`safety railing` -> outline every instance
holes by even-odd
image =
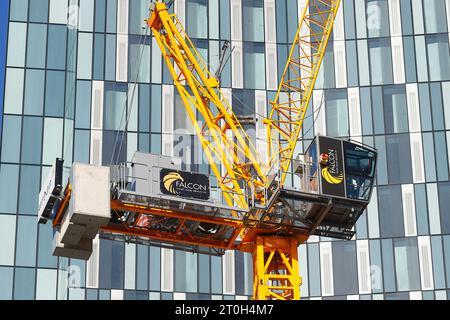
[[[128,191],[144,195],[159,196],[171,196],[161,192],[161,182],[160,171],[167,168],[155,165],[149,167],[147,164],[126,162],[112,168],[112,186],[120,192],[124,192]],[[193,197],[183,197],[179,195],[175,195],[172,197],[196,201],[204,201],[225,206],[229,206],[225,199],[227,194],[232,199],[243,197],[247,203],[251,206],[250,188],[242,183],[242,181],[238,182],[242,185],[243,194],[237,192],[225,190],[221,188],[218,180],[215,175],[198,173],[207,177],[209,181],[209,194],[210,196],[208,200],[200,200]],[[142,166],[141,170],[132,170],[138,166]]]
[[[279,177],[283,176],[285,173],[287,177],[283,187],[288,187],[306,193],[311,193],[318,194],[320,191],[319,182],[320,175],[318,163],[304,161],[299,158],[289,160],[291,164],[288,170],[281,169],[279,164],[275,164],[269,172],[269,177],[274,177],[269,181],[278,180],[279,182]]]

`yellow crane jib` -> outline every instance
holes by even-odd
[[[155,2],[150,17],[147,22],[160,48],[168,68],[174,80],[174,84],[179,93],[189,117],[194,126],[212,170],[219,182],[229,205],[233,205],[242,208],[248,208],[249,204],[246,198],[246,187],[257,190],[266,187],[265,166],[260,160],[255,147],[230,107],[219,87],[219,82],[209,71],[207,66],[186,33],[176,15],[170,14],[165,3],[161,2]],[[198,123],[197,111],[201,118],[203,126]]]
[[[265,123],[267,127],[267,138],[269,142],[268,153],[271,164],[280,163],[281,175],[281,184],[284,184],[288,170],[293,158],[296,145],[299,139],[306,113],[325,52],[332,29],[340,4],[340,0],[311,0],[306,3],[296,35],[292,45],[276,96],[272,104],[272,108],[269,116]]]

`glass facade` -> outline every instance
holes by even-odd
[[[102,165],[130,160],[135,150],[182,157],[187,168],[207,173],[209,166],[194,161],[197,148],[192,129],[155,41],[143,28],[150,0],[0,0],[0,299],[231,299],[248,299],[252,290],[252,261],[248,254],[230,252],[221,257],[101,240],[94,242],[94,253],[88,262],[52,257],[52,228],[36,223],[37,200],[40,187],[56,157],[63,157],[67,166],[74,161]],[[299,248],[300,271],[303,278],[302,297],[309,299],[446,299],[450,281],[450,157],[450,2],[445,0],[343,0],[313,95],[298,151],[305,150],[316,133],[356,140],[377,148],[379,152],[375,191],[368,209],[357,223],[355,240],[346,242],[314,237]],[[305,0],[176,0],[173,9],[213,72],[218,67],[223,43],[229,40],[234,50],[222,74],[222,88],[237,114],[267,116],[267,101],[273,100]],[[175,147],[180,139],[192,141],[192,159]],[[255,136],[257,143],[266,137]]]

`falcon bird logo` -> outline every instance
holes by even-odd
[[[175,187],[176,187],[176,182],[179,181],[184,182],[184,180],[182,176],[179,173],[175,172],[170,172],[172,173],[168,173],[163,179],[163,183],[166,190],[171,193],[175,195],[177,195],[179,194]]]
[[[323,169],[322,170],[322,175],[325,180],[329,183],[333,185],[337,185],[342,183],[343,182],[344,178],[343,174],[340,174],[340,175],[336,177],[331,174],[328,169],[329,168],[325,168]]]

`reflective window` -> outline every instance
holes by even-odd
[[[66,0],[50,0],[49,21],[51,23],[66,24],[67,22],[68,6],[68,1]]]
[[[335,67],[333,43],[331,41],[327,46],[325,54],[323,58],[322,64],[316,82],[315,89],[334,88],[335,86]],[[298,78],[295,72],[294,73],[291,69],[289,74],[291,80]],[[284,68],[287,58],[279,65]],[[300,53],[295,53],[298,55]],[[283,74],[282,72],[278,74]]]
[[[363,134],[365,135],[369,135],[373,134],[372,114],[371,101],[371,95],[370,88],[361,88],[360,91],[360,97],[361,99],[360,104],[361,108],[362,126]]]
[[[5,213],[16,214],[17,200],[18,188],[19,166],[13,165],[1,164],[0,167],[0,212]]]
[[[0,215],[0,265],[14,265],[15,240],[16,226],[16,216],[6,215]],[[0,189],[2,184],[0,181]],[[2,280],[0,276],[0,284]],[[1,291],[1,286],[0,287],[0,293]],[[1,171],[0,174],[1,177]]]
[[[144,20],[148,18],[148,9],[149,9],[147,0],[135,0],[129,2],[129,34],[145,34],[145,28],[143,28],[144,24],[145,24]]]
[[[354,4],[352,0],[345,0],[343,1],[344,13],[345,35],[346,39],[355,39],[355,13]]]
[[[36,300],[56,300],[57,277],[58,275],[56,270],[37,269],[36,292]]]
[[[249,41],[264,42],[264,0],[242,0],[242,19],[243,41]]]
[[[32,164],[40,164],[41,160],[42,131],[42,118],[38,117],[23,117],[23,125],[22,148],[22,156],[21,161],[25,163]]]
[[[401,10],[402,27],[402,31],[403,35],[411,35],[413,32],[412,16],[412,12],[411,1],[409,0],[400,0]]]
[[[27,20],[28,8],[28,0],[13,0],[15,1],[10,1],[10,19],[12,20],[25,21]]]
[[[265,89],[265,45],[261,44],[245,42],[243,48],[244,46],[244,87],[248,89]]]
[[[126,161],[127,149],[127,134],[117,131],[103,131],[103,142],[102,155],[103,165],[106,165],[122,163]]]
[[[13,268],[4,267],[0,267],[0,300],[11,300],[12,298],[13,284]]]
[[[245,287],[244,260],[244,254],[241,252],[236,252],[235,255],[235,293],[238,295],[244,295],[245,293]]]
[[[134,300],[136,301],[141,300],[148,301],[149,299],[149,294],[148,292],[138,291],[133,291],[125,290],[124,293],[124,300]]]
[[[8,51],[7,66],[23,67],[25,63],[26,44],[27,30],[27,24],[23,23],[14,23],[12,21],[9,25]]]
[[[425,133],[422,135],[423,143],[423,150],[425,165],[425,172],[426,180],[431,182],[432,181],[436,181],[436,163],[435,154],[436,154],[434,146],[433,135],[430,131],[429,133]]]
[[[99,270],[99,284],[101,288],[123,289],[124,285],[124,244],[120,242],[101,240],[100,243],[100,256],[99,261],[100,265]]]
[[[42,154],[43,156],[42,163],[48,165],[53,165],[56,158],[62,156],[62,149],[63,127],[63,119],[46,118],[44,124],[44,132],[43,149]]]
[[[405,73],[407,82],[415,82],[417,81],[416,60],[414,42],[414,38],[412,37],[404,37],[403,42],[404,53],[405,67]]]
[[[104,114],[104,129],[109,130],[118,130],[123,128],[127,116],[123,114],[126,107],[126,99],[128,88],[126,84],[111,83],[105,82],[105,91]]]
[[[94,54],[93,61],[94,59],[93,79],[98,80],[103,80],[104,78],[105,55],[105,35],[103,34],[95,34],[94,37]]]
[[[108,81],[115,81],[116,77],[115,75],[116,65],[116,36],[107,34],[106,36],[105,55],[105,80]]]
[[[160,248],[150,247],[149,262],[149,289],[153,291],[160,291],[161,283],[161,252]]]
[[[415,185],[415,206],[417,219],[418,235],[425,235],[429,234],[428,214],[427,205],[427,198],[425,185]]]
[[[92,56],[93,46],[93,35],[90,33],[78,33],[78,62],[77,77],[80,79],[91,79],[92,69],[92,60],[93,54]]]
[[[30,16],[29,18],[31,22],[47,22],[48,16],[48,0],[38,0],[34,1],[30,1]]]
[[[424,131],[428,131],[432,130],[432,124],[431,107],[429,93],[429,88],[428,84],[419,84],[419,89],[420,109],[420,113],[422,130]]]
[[[378,187],[377,191],[378,197],[378,203],[380,223],[380,233],[383,238],[398,237],[403,237],[404,235],[403,208],[402,210],[402,194],[400,186],[387,186],[385,187]]]
[[[367,28],[369,37],[380,37],[389,36],[390,30],[389,24],[388,1],[386,0],[366,0],[367,22]]]
[[[411,183],[412,179],[411,154],[410,139],[408,134],[400,134],[402,135],[388,136],[386,138],[386,146],[387,162],[389,181],[390,184],[405,183]]]
[[[95,0],[80,0],[79,5],[79,30],[84,31],[92,31],[93,29],[94,4]]]
[[[207,38],[208,26],[208,1],[204,0],[186,0],[186,15],[187,19],[186,24],[187,33],[190,38]]]
[[[371,193],[375,175],[376,157],[375,152],[357,145],[344,142],[344,148],[345,166],[347,189],[347,198],[358,199],[368,201]]]
[[[425,42],[425,37],[423,36],[416,36],[415,39],[416,59],[417,73],[418,81],[421,82],[428,81],[428,64],[423,62],[427,61],[427,52]]]
[[[334,137],[342,137],[349,136],[349,119],[347,101],[347,90],[327,90],[325,93],[326,117],[327,129],[327,135]]]
[[[379,185],[383,185],[388,184],[388,171],[387,164],[386,145],[386,141],[384,136],[376,136],[375,139],[375,146],[378,152],[377,166],[376,175],[377,184]]]
[[[6,84],[4,102],[4,112],[14,114],[21,114],[22,112],[23,95],[24,81],[24,69],[7,68],[6,75]]]
[[[33,300],[35,297],[35,288],[36,270],[31,268],[15,268],[14,287],[14,300]]]
[[[223,283],[222,282],[222,261],[221,257],[211,256],[211,292],[214,294],[221,294],[223,293],[222,288]]]
[[[65,86],[65,72],[59,71],[48,71],[47,73],[45,107],[45,116],[64,117]]]
[[[96,0],[98,1],[94,1],[95,7],[94,12],[95,16],[94,20],[95,20],[94,32],[105,32],[106,16],[106,5],[107,1],[105,0]],[[137,1],[132,1],[130,4],[130,17],[131,15],[131,5],[135,3]]]
[[[129,39],[128,71],[129,72],[128,77],[133,82],[137,79],[138,82],[149,83],[151,73],[150,69],[151,63],[150,65],[151,48],[150,50],[151,39],[147,38],[145,45],[142,39],[138,36],[130,36]],[[140,67],[138,70],[138,63],[140,63]]]
[[[199,260],[198,262],[199,266],[198,270],[199,286],[198,291],[201,293],[209,293],[210,291],[210,276],[211,272],[210,267],[210,258],[208,255],[200,254],[198,256]]]
[[[387,292],[393,292],[397,291],[396,285],[395,272],[396,271],[394,259],[393,239],[381,239],[382,247],[382,257],[384,289]]]
[[[408,238],[406,239],[394,239],[395,265],[396,270],[397,288],[400,291],[411,291],[420,290],[421,288],[419,265],[418,249],[417,242],[417,238]]]
[[[446,287],[445,275],[444,260],[442,240],[442,236],[434,236],[436,237],[431,237],[433,270],[434,285],[435,289],[445,289]]]
[[[435,153],[437,168],[438,181],[449,181],[449,170],[448,166],[449,162],[447,152],[447,148],[445,147],[447,144],[446,140],[446,136],[444,132],[435,132],[434,137],[436,148],[436,155]]]
[[[438,35],[430,35],[426,36],[426,40],[428,56],[430,77],[430,81],[450,80],[450,63],[449,40],[447,34],[440,34]]]
[[[445,0],[426,0],[426,4],[423,5],[425,24],[427,34],[428,33],[432,33],[447,32],[447,24],[446,15]]]
[[[333,260],[334,295],[343,295],[358,294],[358,272],[356,256],[356,248],[355,243],[349,242],[335,242],[332,244]]]
[[[86,130],[75,130],[74,147],[74,162],[77,162],[89,164],[90,162],[90,156],[89,158],[90,152],[90,131]]]
[[[77,81],[76,103],[75,122],[76,128],[90,129],[91,125],[91,82],[87,81]]]
[[[319,252],[319,248],[317,244],[312,244],[308,246],[308,263],[309,277],[309,281],[310,289],[309,287],[310,296],[321,296],[321,280],[320,271]]]
[[[358,63],[357,50],[356,41],[346,41],[346,54],[348,85],[349,87],[358,86],[359,82],[358,73]]]
[[[175,251],[175,261],[174,265],[175,269],[174,273],[175,283],[175,291],[182,292],[197,292],[197,255],[195,254],[179,251]]]
[[[38,68],[45,68],[46,58],[46,52],[47,30],[47,25],[41,24],[29,24],[28,31],[27,61],[27,67]]]
[[[444,182],[446,183],[441,183],[438,185],[439,193],[440,208],[441,226],[442,233],[446,234],[450,233],[450,216],[448,213],[448,208],[450,208],[450,182]]]
[[[53,256],[53,236],[51,224],[47,223],[48,224],[40,224],[39,227],[38,255],[38,267],[43,268],[57,268],[58,257]]]
[[[135,287],[139,290],[148,290],[149,280],[148,281],[149,275],[149,249],[147,246],[143,245],[137,245],[137,254],[136,263],[137,267],[136,271],[137,281],[137,287]]]
[[[4,162],[9,162],[18,163],[20,158],[20,140],[22,128],[21,117],[15,116],[4,116],[3,123],[3,132],[2,136],[3,138],[2,142],[1,155],[1,160]]]
[[[378,39],[373,39],[369,40],[370,63],[371,71],[371,75],[372,85],[391,84],[393,81],[392,65],[391,46],[389,38],[382,38]]]
[[[37,214],[40,188],[41,184],[40,183],[41,171],[39,166],[22,166],[20,175],[19,208],[19,214],[29,215],[36,216]]]
[[[139,100],[139,104],[138,102],[139,107],[138,124],[138,131],[143,132],[147,132],[147,134],[150,130],[150,112],[151,108],[150,101],[150,88],[152,88],[148,85],[141,84],[140,86],[139,84],[139,96],[137,97]]]
[[[45,72],[42,70],[32,70],[30,69],[26,71],[25,93],[24,104],[24,114],[33,115],[42,115],[43,113],[44,94],[45,76]]]
[[[408,111],[407,111],[405,86],[391,86],[383,88],[383,102],[385,122],[385,127],[386,133],[401,133],[408,132]]]
[[[275,1],[276,13],[277,35],[277,39],[278,43],[287,43],[287,33],[286,12],[286,1]]]
[[[16,253],[16,257],[15,264],[19,266],[34,267],[36,262],[36,251],[37,229],[36,218],[34,217],[19,216],[17,222],[18,225],[17,230]]]

